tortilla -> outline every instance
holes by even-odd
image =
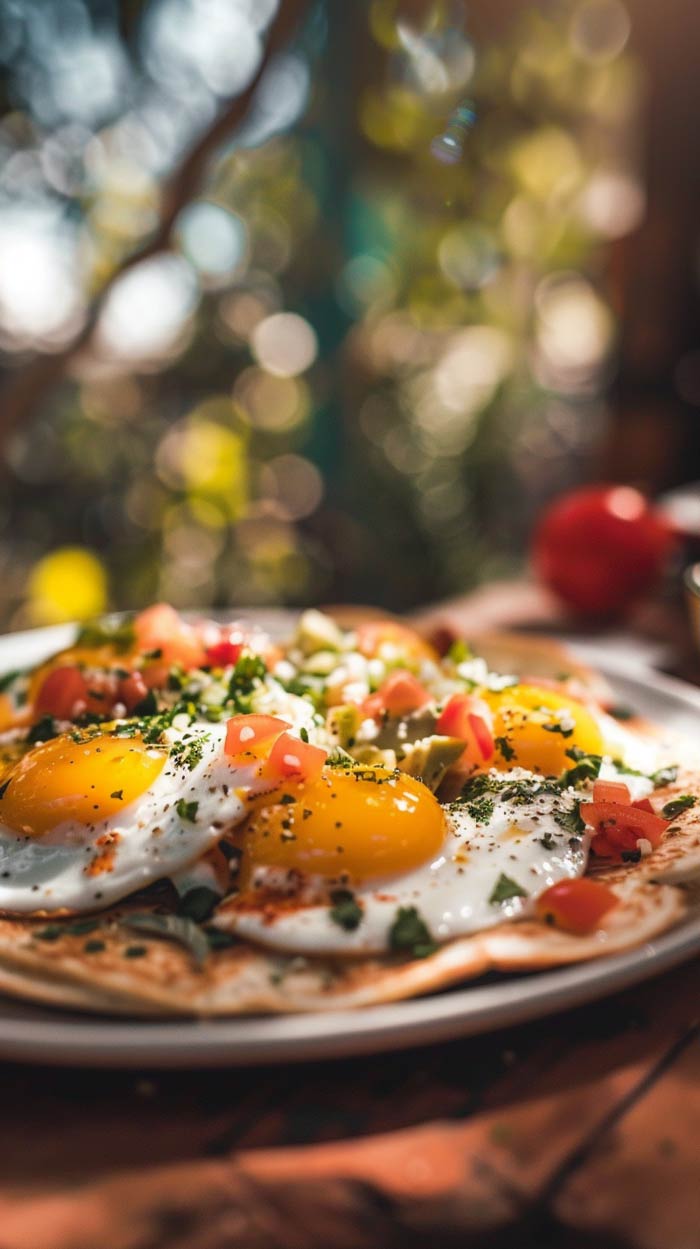
[[[394,955],[357,959],[288,957],[241,942],[213,952],[198,967],[188,949],[148,933],[136,932],[126,925],[130,913],[150,909],[134,900],[93,917],[94,927],[88,932],[72,932],[70,922],[52,937],[56,925],[46,920],[0,918],[0,989],[14,996],[56,1006],[99,1013],[157,1017],[223,1016],[256,1013],[311,1012],[359,1007],[402,999],[472,980],[492,970],[505,973],[536,971],[614,954],[639,947],[685,918],[695,903],[684,883],[700,873],[700,810],[687,810],[677,817],[658,849],[636,864],[596,872],[597,877],[613,885],[621,900],[592,935],[575,936],[532,920],[506,923],[448,943],[421,960]],[[678,779],[656,795],[664,802],[681,793],[700,793],[700,760],[690,743],[662,734],[666,749],[682,764]],[[501,669],[532,672],[536,654],[530,639],[506,642],[500,636],[482,649]],[[538,676],[556,676],[562,668],[562,648],[536,641]],[[225,904],[212,922],[222,930],[226,927]],[[575,675],[579,681],[592,676],[579,664]],[[650,729],[639,720],[630,726],[645,734]]]

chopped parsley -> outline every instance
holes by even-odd
[[[299,729],[299,734],[301,741],[307,744],[309,743],[309,737],[307,729],[303,726]]]
[[[252,713],[252,697],[256,689],[264,680],[267,674],[267,668],[263,659],[259,656],[250,654],[240,656],[230,677],[226,701],[240,714]]]
[[[415,958],[422,958],[434,953],[437,948],[428,928],[417,909],[412,907],[399,907],[389,933],[389,945],[391,950],[395,952],[408,952]]]
[[[133,708],[133,714],[137,716],[149,716],[157,714],[158,710],[158,706],[155,694],[153,690],[149,690],[142,700]]]
[[[577,800],[572,807],[567,809],[561,809],[553,811],[553,817],[556,823],[564,830],[573,835],[580,835],[585,830],[585,822],[580,813],[580,804]]]
[[[501,872],[488,900],[490,904],[496,905],[513,898],[520,897],[528,897],[527,892],[515,881],[504,873]]]
[[[176,811],[179,817],[183,820],[194,823],[197,817],[199,803],[196,800],[191,802],[181,797],[176,804]]]
[[[363,912],[353,892],[347,889],[335,889],[330,895],[332,906],[329,913],[331,921],[348,932],[355,931],[359,926],[363,917]]]
[[[218,892],[206,886],[195,886],[187,891],[182,897],[178,906],[178,915],[191,919],[197,923],[201,923],[209,919],[221,898]]]
[[[552,733],[558,733],[564,738],[568,738],[572,736],[574,731],[574,726],[570,725],[565,726],[560,721],[554,720],[548,723],[542,723],[541,728],[545,731]]]
[[[595,754],[589,754],[577,747],[572,747],[566,750],[567,757],[573,760],[574,766],[566,770],[562,775],[560,782],[563,787],[576,787],[598,777],[603,760],[601,755]]]
[[[3,674],[0,678],[0,693],[6,691],[22,674],[21,670],[13,670]]]
[[[689,794],[683,794],[671,800],[664,805],[661,811],[662,816],[666,819],[672,820],[678,815],[696,805],[697,800],[696,796]]]
[[[58,736],[59,732],[57,724],[53,717],[49,715],[45,715],[38,720],[30,729],[27,735],[27,742],[30,744],[46,741]]]
[[[100,939],[90,939],[83,945],[84,952],[89,953],[96,953],[104,951],[106,947],[105,942]]]
[[[671,765],[660,768],[649,776],[655,788],[661,788],[673,783],[677,779],[679,770],[677,765]]]
[[[118,790],[114,791],[110,794],[110,798],[117,800],[123,800],[123,789]]]
[[[507,737],[503,736],[495,737],[495,744],[499,751],[502,757],[506,762],[510,762],[515,756],[515,752]]]

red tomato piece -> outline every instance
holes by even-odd
[[[609,912],[618,902],[616,894],[603,883],[585,877],[559,881],[543,892],[536,901],[536,913],[541,920],[552,923],[566,931],[579,935],[584,935],[595,930],[603,916]]]
[[[648,812],[652,814],[656,814],[655,808],[648,797],[640,800],[637,800],[631,804],[635,809]]]
[[[535,533],[533,551],[535,568],[542,580],[571,608],[583,616],[606,617],[622,610],[652,587],[673,547],[674,540],[670,526],[640,492],[628,486],[615,485],[578,488],[556,500],[546,511]]]
[[[135,671],[128,676],[120,679],[117,690],[117,698],[126,708],[127,712],[133,711],[147,696],[149,689],[141,672]]]
[[[35,712],[39,715],[49,715],[61,720],[68,720],[86,710],[88,701],[88,685],[81,671],[75,666],[57,667],[47,675],[38,692],[35,703]]]
[[[591,848],[598,857],[620,857],[623,853],[636,852],[638,840],[647,840],[653,848],[659,845],[668,822],[659,815],[636,806],[594,801],[580,804],[580,815],[595,832]]]
[[[365,702],[364,707],[368,704],[393,717],[401,717],[419,709],[430,701],[431,695],[419,681],[408,670],[398,669],[385,680],[378,691]],[[367,711],[367,715],[376,715],[376,710]]]
[[[236,641],[229,638],[222,638],[219,642],[206,647],[206,663],[211,666],[224,668],[235,664],[238,660],[243,649],[244,643],[242,639]]]
[[[276,740],[270,752],[265,768],[265,774],[275,779],[294,779],[306,782],[319,779],[328,754],[323,748],[304,742],[284,731]]]
[[[470,756],[471,763],[483,763],[492,758],[495,750],[492,713],[489,707],[482,699],[470,694],[455,694],[449,700],[437,720],[436,729],[437,733],[462,739],[467,744],[465,754]]]
[[[179,663],[186,669],[197,667],[205,662],[206,654],[205,648],[195,628],[182,619],[174,608],[166,604],[157,604],[139,613],[134,623],[138,649],[141,654],[153,651],[160,651],[163,659],[169,663]]]
[[[252,754],[257,757],[268,752],[264,748],[291,727],[289,722],[272,716],[259,714],[241,714],[228,719],[224,752],[233,758]]]
[[[593,802],[610,802],[619,803],[623,805],[631,805],[631,796],[628,786],[622,782],[602,780],[595,780],[593,787]]]

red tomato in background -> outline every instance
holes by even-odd
[[[576,613],[589,617],[608,617],[620,612],[651,588],[658,578],[674,544],[674,537],[668,524],[640,492],[630,486],[597,486],[578,489],[559,498],[547,509],[535,531],[533,546],[533,563],[538,576]]]

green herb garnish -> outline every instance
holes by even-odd
[[[59,731],[56,722],[53,717],[49,715],[45,715],[38,720],[30,729],[27,735],[27,742],[31,744],[46,741],[58,736]]]
[[[501,872],[488,900],[490,904],[495,905],[516,897],[528,897],[527,893],[516,881]]]
[[[178,914],[197,923],[202,923],[210,917],[222,897],[218,892],[206,886],[195,886],[184,894],[178,905]]]
[[[176,804],[176,812],[181,819],[192,823],[196,822],[199,801],[188,801],[181,797]]]
[[[661,813],[664,818],[671,820],[681,813],[695,806],[697,801],[696,796],[689,794],[683,794],[665,804],[662,808]]]
[[[427,957],[435,951],[437,947],[426,924],[415,907],[399,907],[389,933],[389,941],[390,949],[395,952],[409,952],[415,958]]]
[[[655,772],[651,774],[649,778],[653,783],[655,788],[661,788],[666,786],[675,782],[678,776],[679,769],[677,765],[669,765],[659,769]]]
[[[363,918],[363,912],[352,891],[345,889],[335,889],[330,895],[332,906],[330,910],[330,917],[333,923],[347,931],[353,931],[357,929]]]
[[[503,736],[495,737],[495,744],[499,751],[502,757],[506,762],[510,762],[515,756],[515,752],[507,737]]]

